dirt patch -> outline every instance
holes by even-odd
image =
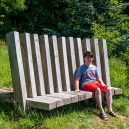
[[[0,89],[0,93],[4,93],[13,92],[13,88],[5,87]]]

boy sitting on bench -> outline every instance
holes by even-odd
[[[86,52],[85,52],[83,56],[84,60],[84,64],[79,67],[75,76],[75,90],[76,88],[75,92],[79,92],[80,91],[79,88],[79,81],[80,81],[82,89],[86,91],[94,92],[95,94],[95,99],[97,104],[100,111],[100,118],[103,120],[108,120],[108,117],[106,115],[102,106],[102,103],[101,92],[105,92],[106,102],[107,102],[108,110],[109,115],[114,117],[118,117],[119,116],[115,114],[112,109],[112,96],[111,87],[108,86],[104,84],[104,83],[100,77],[99,78],[99,73],[97,68],[96,66],[92,64],[93,59],[93,55],[92,52],[88,51]]]

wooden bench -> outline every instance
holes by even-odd
[[[77,93],[74,92],[74,84],[73,86],[74,78],[74,72],[79,66],[83,64],[83,55],[82,57],[83,52],[88,50],[93,52],[94,56],[94,63],[98,68],[101,76],[104,82],[110,86],[111,86],[108,62],[108,58],[106,40],[99,41],[96,39],[89,39],[87,38],[83,40],[79,38],[73,39],[73,37],[67,37],[69,38],[62,37],[58,38],[55,36],[48,37],[48,35],[43,35],[39,36],[36,34],[31,34],[27,33],[19,34],[19,32],[10,32],[6,36],[8,47],[10,62],[12,77],[14,93],[15,103],[20,108],[25,111],[27,106],[47,110],[49,110],[65,105],[88,99],[93,97],[93,93],[84,91]],[[118,88],[112,88],[112,95],[122,94],[122,90]]]

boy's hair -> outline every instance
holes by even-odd
[[[93,58],[93,53],[89,51],[88,51],[83,54],[83,58],[87,57],[85,56]]]

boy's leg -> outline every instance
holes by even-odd
[[[109,86],[105,91],[105,95],[108,108],[108,113],[112,112],[112,95],[111,88]]]
[[[102,101],[101,92],[100,88],[97,88],[95,92],[95,99],[97,104],[100,111],[100,114],[104,113],[104,110],[102,106]]]
[[[93,92],[95,93],[95,99],[99,109],[100,110],[100,114],[104,113],[103,107],[102,106],[102,102],[101,91],[99,87],[98,82],[91,82],[87,84],[83,87],[83,90]]]

